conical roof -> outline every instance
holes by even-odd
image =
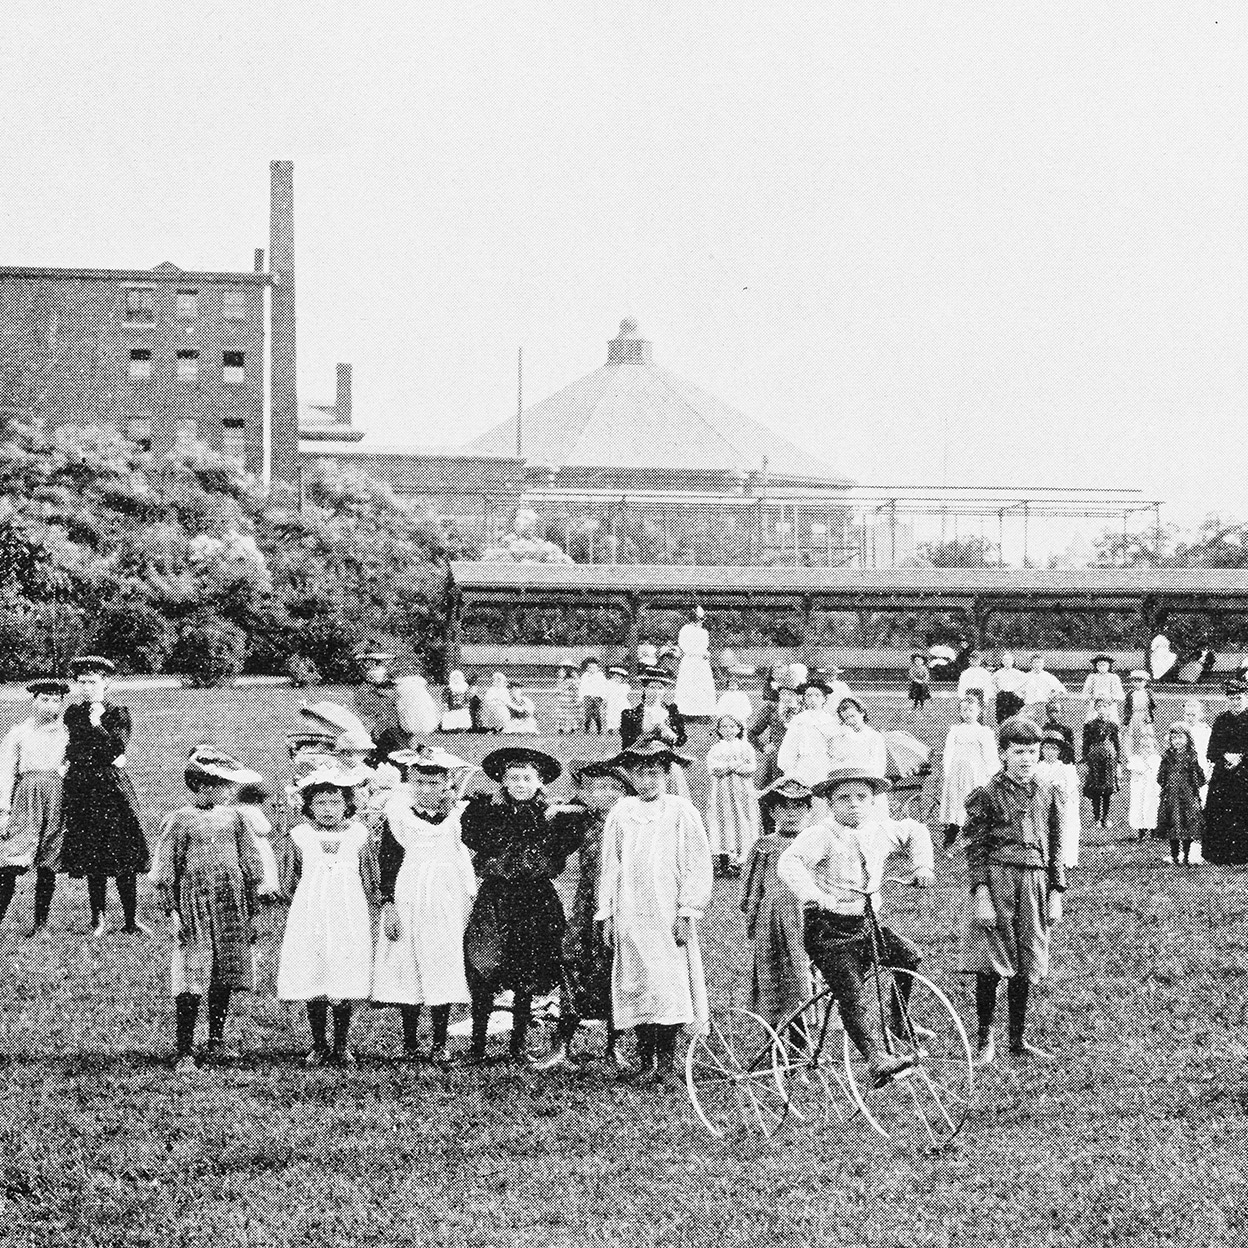
[[[852,484],[827,464],[677,375],[652,363],[651,343],[641,336],[635,321],[625,318],[616,339],[610,341],[607,364],[522,412],[520,455],[527,461],[556,468],[649,469],[665,472],[758,473],[766,463],[768,475],[842,487]],[[481,435],[462,450],[467,454],[511,456],[518,454],[515,416]]]

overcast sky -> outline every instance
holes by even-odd
[[[517,346],[525,347],[525,402],[538,400],[601,364],[622,316],[636,316],[661,363],[813,450],[859,482],[1127,486],[1169,500],[1168,517],[1191,523],[1213,507],[1247,518],[1242,447],[1248,325],[1248,40],[1243,3],[956,3],[619,3],[331,4],[5,0],[0,66],[0,263],[249,269],[254,246],[267,246],[268,160],[295,160],[301,400],[331,401],[336,360],[355,364],[357,421],[372,443],[456,444],[513,412]]]

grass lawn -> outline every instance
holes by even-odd
[[[1086,845],[1056,941],[1054,972],[1038,996],[1033,1032],[1061,1061],[987,1072],[967,1137],[938,1159],[900,1155],[862,1130],[789,1126],[777,1140],[713,1140],[697,1127],[685,1097],[609,1084],[591,1066],[574,1078],[456,1069],[442,1077],[391,1064],[400,1044],[396,1012],[362,1010],[356,1024],[357,1069],[305,1071],[299,1063],[307,1043],[303,1013],[262,994],[239,1000],[230,1031],[245,1060],[177,1080],[171,1072],[172,1018],[163,920],[144,889],[141,914],[158,935],[87,942],[85,885],[62,880],[48,934],[28,940],[31,879],[24,879],[0,939],[0,1244],[259,1245],[307,1242],[514,1245],[871,1244],[1219,1244],[1237,1242],[1248,1227],[1248,1018],[1248,874],[1203,865],[1178,872],[1163,864],[1162,847],[1116,840]],[[266,689],[124,694],[139,727],[127,757],[151,824],[181,800],[180,761],[197,740],[216,740],[270,776],[279,775],[300,692]],[[927,970],[972,1018],[969,984],[954,972],[963,892],[958,862],[940,858],[937,889],[896,899],[892,920],[925,948]],[[749,979],[735,881],[721,881],[703,929],[714,1001],[744,1001]],[[938,698],[917,722],[899,696],[872,697],[873,718],[942,742],[954,703]],[[596,753],[597,741],[545,738],[560,757]],[[271,963],[280,939],[281,911],[268,912],[263,941]],[[459,736],[449,747],[477,759],[497,740]],[[1178,716],[1178,702],[1162,699],[1161,723]]]

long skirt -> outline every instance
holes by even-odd
[[[72,876],[96,875],[113,876],[147,871],[150,859],[149,850],[137,813],[137,795],[128,776],[117,767],[97,768],[71,763],[65,777],[63,790],[64,836],[62,855],[63,870]]]
[[[14,791],[9,819],[0,831],[0,867],[61,871],[64,830],[62,808],[62,779],[57,771],[32,771],[21,774]]]
[[[1216,767],[1210,781],[1205,810],[1205,826],[1202,852],[1206,861],[1217,864],[1234,865],[1248,863],[1248,767],[1242,764],[1237,768]]]
[[[707,815],[707,827],[712,855],[729,857],[736,864],[742,863],[749,854],[759,835],[760,825],[758,802],[749,780],[741,774],[711,776]]]
[[[1157,836],[1162,840],[1201,841],[1204,829],[1204,816],[1198,795],[1176,785],[1168,785],[1161,790],[1156,828]]]
[[[1111,745],[1106,742],[1099,742],[1091,747],[1085,756],[1086,772],[1083,789],[1085,795],[1089,797],[1115,793],[1118,788],[1118,777],[1117,773],[1118,755]]]

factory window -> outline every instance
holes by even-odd
[[[151,350],[144,348],[130,350],[128,374],[130,380],[149,380],[152,375]]]
[[[245,292],[237,289],[226,289],[222,296],[222,316],[226,319],[243,319],[246,315]]]
[[[125,289],[125,320],[129,323],[154,324],[156,320],[155,303],[155,289],[151,287],[130,287]]]
[[[235,460],[240,467],[245,465],[246,457],[246,437],[235,433],[224,433],[222,441],[222,455]]]
[[[195,350],[177,350],[177,380],[183,382],[197,382],[199,374],[199,352]]]
[[[245,384],[244,353],[240,351],[225,351],[223,355],[223,380],[224,384],[238,385]]]
[[[195,320],[198,316],[198,295],[196,290],[180,290],[176,292],[175,313],[178,320]]]

